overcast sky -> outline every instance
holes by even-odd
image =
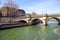
[[[13,0],[15,3],[19,5],[19,8],[23,9],[27,12],[25,13],[30,13],[34,11],[35,12],[38,14],[46,13],[50,14],[48,13],[60,13],[60,0]],[[0,0],[1,2],[0,6],[2,6],[3,3],[8,1],[6,0]]]

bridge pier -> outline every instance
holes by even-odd
[[[48,25],[46,20],[43,20],[43,25],[46,26]]]
[[[58,25],[60,25],[60,21],[59,19]]]
[[[32,24],[31,21],[28,21],[28,25],[31,25]]]
[[[45,17],[43,17],[43,25],[45,26],[49,25],[47,23],[47,18]]]
[[[45,26],[49,25],[47,24],[48,18],[47,12],[44,16],[43,14],[43,25]]]

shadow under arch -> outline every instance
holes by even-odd
[[[26,21],[25,20],[21,20],[17,22],[19,23],[18,24],[22,25],[20,26],[24,26],[28,25]]]
[[[33,21],[32,19],[32,23],[31,21],[32,25],[36,25],[40,23],[43,23],[43,21],[39,19],[34,19]]]
[[[55,19],[58,23],[59,26],[59,21],[60,19],[55,17],[50,17],[52,18],[48,18],[48,21],[52,19]]]

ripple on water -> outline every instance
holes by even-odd
[[[58,40],[60,40],[59,38]]]
[[[34,40],[37,40],[35,37]]]
[[[46,40],[44,38],[40,40]]]
[[[52,31],[56,34],[59,34],[57,32],[58,30],[56,28]]]

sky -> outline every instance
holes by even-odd
[[[59,15],[60,11],[60,0],[13,0],[19,7],[19,9],[21,9],[25,10],[26,13],[30,13],[35,12],[38,14],[40,14],[44,13],[45,15],[45,13],[50,14],[54,13],[53,14],[55,13],[56,15],[58,13]],[[7,0],[0,0],[1,1],[0,6],[1,7],[3,3],[7,2]]]

